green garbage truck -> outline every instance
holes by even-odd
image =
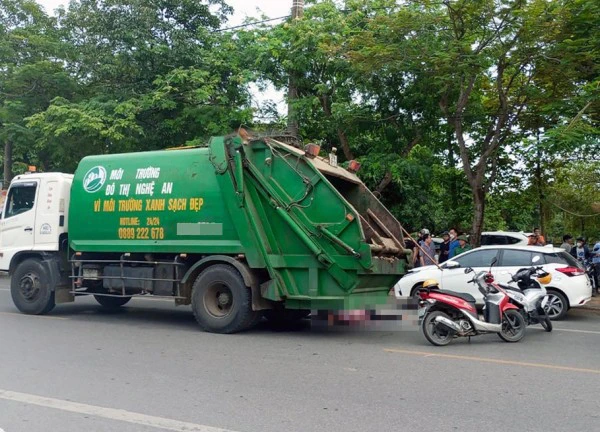
[[[355,160],[347,169],[337,165],[335,156],[319,157],[318,147],[310,143],[304,150],[269,137],[254,138],[239,134],[212,138],[207,145],[137,153],[88,156],[81,160],[74,174],[32,172],[15,177],[8,191],[0,223],[0,268],[11,276],[11,296],[17,308],[25,314],[48,314],[57,303],[73,302],[77,297],[92,295],[103,307],[118,308],[134,297],[170,297],[178,305],[190,305],[201,328],[214,333],[234,333],[251,327],[265,315],[268,319],[291,319],[305,317],[311,310],[359,308],[386,298],[392,286],[406,272],[408,251],[404,247],[401,225],[357,177]]]

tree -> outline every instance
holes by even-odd
[[[269,81],[279,90],[287,89],[289,75],[294,74],[298,97],[293,104],[303,138],[320,142],[326,150],[338,147],[340,161],[358,159],[362,164],[361,175],[406,224],[418,226],[425,222],[433,227],[431,207],[441,208],[435,214],[443,214],[442,207],[447,205],[443,223],[456,223],[446,218],[459,204],[452,206],[443,199],[435,201],[433,195],[426,192],[413,196],[418,189],[416,185],[427,183],[428,191],[434,186],[432,164],[441,164],[443,159],[437,156],[439,137],[443,136],[441,145],[446,149],[445,130],[439,126],[436,103],[421,97],[427,90],[427,83],[423,81],[411,88],[412,92],[402,93],[405,87],[403,78],[392,71],[381,74],[366,75],[349,57],[351,47],[349,41],[374,18],[386,15],[388,10],[377,8],[375,12],[368,6],[394,3],[389,1],[373,2],[362,6],[354,2],[343,7],[332,1],[323,1],[307,6],[303,19],[294,23],[260,27],[240,32],[239,37],[249,65],[253,65],[259,83]],[[408,199],[424,209],[423,213],[411,210],[407,204]],[[437,179],[444,183],[455,178],[454,173]],[[427,148],[416,149],[412,158],[410,153],[420,144],[425,144]],[[440,193],[441,199],[447,195]]]
[[[75,99],[61,93],[47,110],[30,117],[28,125],[38,137],[37,153],[49,160],[48,168],[72,170],[80,157],[90,153],[121,152],[159,149],[204,141],[210,136],[232,130],[251,121],[248,92],[245,87],[249,75],[240,61],[234,35],[217,31],[231,10],[223,1],[159,0],[143,1],[105,0],[101,1],[83,0],[59,12],[58,20],[63,37],[71,47],[66,58],[67,69],[76,77],[83,90]]]
[[[20,168],[27,163],[36,162],[36,158],[32,151],[33,134],[26,127],[26,117],[46,109],[54,97],[59,93],[69,98],[76,90],[76,85],[60,61],[62,46],[54,29],[55,21],[46,15],[36,2],[25,0],[5,0],[0,5],[0,139],[4,148],[4,181],[7,185],[13,176],[13,158],[21,163]]]
[[[472,243],[478,244],[484,221],[486,197],[498,173],[501,154],[512,146],[518,146],[521,138],[520,121],[536,101],[544,101],[546,95],[541,91],[537,79],[550,76],[558,68],[556,64],[547,60],[560,41],[562,13],[567,2],[486,0],[478,2],[454,1],[411,3],[400,8],[394,8],[388,16],[371,21],[365,32],[356,36],[352,57],[365,72],[377,74],[393,69],[406,78],[408,88],[420,80],[427,81],[429,92],[422,97],[435,100],[439,105],[440,115],[452,129],[466,178],[470,187],[474,206],[472,225]],[[576,86],[554,86],[553,98],[564,98],[571,95]]]

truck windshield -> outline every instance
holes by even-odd
[[[5,213],[4,217],[7,218],[20,214],[32,209],[34,207],[37,183],[33,182],[29,182],[25,183],[18,183],[11,186],[5,205]]]

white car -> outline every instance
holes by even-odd
[[[481,246],[492,245],[528,245],[528,234],[521,232],[495,231],[489,231],[487,232],[483,232],[481,236]]]
[[[592,297],[592,285],[585,271],[573,257],[562,249],[550,247],[523,246],[517,245],[512,246],[500,245],[498,246],[484,246],[459,255],[441,265],[442,270],[436,266],[429,266],[419,267],[409,271],[394,287],[396,297],[417,296],[417,290],[425,280],[434,279],[439,282],[440,288],[473,295],[478,305],[483,306],[483,297],[475,285],[466,283],[472,278],[472,274],[465,274],[465,268],[470,267],[477,271],[488,270],[493,260],[497,257],[497,262],[491,269],[497,283],[508,283],[512,277],[520,268],[532,266],[533,256],[540,255],[541,259],[535,265],[540,265],[552,275],[552,282],[546,286],[549,295],[548,308],[549,317],[554,320],[564,318],[569,308],[584,306]]]

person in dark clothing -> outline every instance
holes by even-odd
[[[590,258],[590,252],[588,246],[586,245],[586,241],[584,237],[579,237],[575,246],[571,250],[571,255],[580,261],[583,261]]]
[[[448,232],[444,232],[442,235],[443,241],[440,246],[439,261],[440,264],[444,262],[449,259],[450,237],[450,236]]]

